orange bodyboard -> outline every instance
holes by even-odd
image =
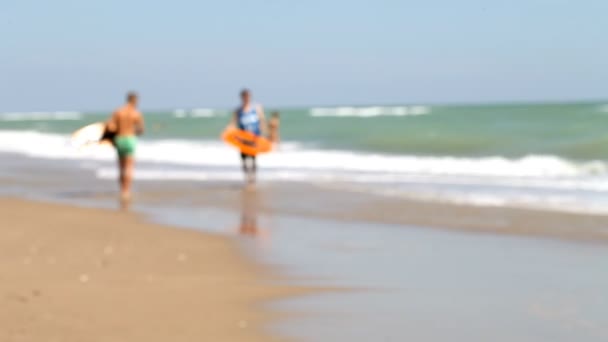
[[[222,135],[222,140],[241,151],[241,153],[248,155],[255,156],[262,153],[266,153],[272,151],[272,143],[267,139],[261,136],[259,136],[247,131],[235,129],[227,129]]]

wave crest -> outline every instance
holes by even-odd
[[[210,118],[222,116],[226,115],[225,111],[206,108],[197,108],[189,110],[181,109],[177,109],[173,111],[173,116],[178,119],[185,118]]]
[[[54,120],[61,121],[78,120],[82,119],[82,113],[78,112],[70,111],[59,111],[55,112],[14,112],[0,113],[0,121],[10,122],[31,121],[49,121]]]
[[[399,155],[388,155],[342,151],[303,148],[299,143],[285,143],[280,151],[260,157],[265,167],[274,169],[330,171],[339,174],[344,172],[369,173],[387,175],[410,175],[496,177],[537,178],[550,177],[572,177],[608,175],[608,165],[601,161],[590,161],[578,163],[555,156],[545,155],[532,155],[521,158],[512,159],[499,156],[478,158],[442,157]],[[233,166],[238,163],[235,151],[219,141],[169,140],[142,140],[138,152],[138,158],[143,161],[167,164],[206,166]],[[113,151],[109,148],[79,151],[70,146],[69,136],[28,131],[0,131],[0,151],[42,158],[89,159],[114,159]]]
[[[312,108],[310,111],[310,116],[315,117],[357,117],[366,118],[384,116],[417,116],[429,114],[432,110],[428,107],[424,106],[413,106],[407,107],[403,106],[387,107],[375,106],[373,107],[338,107],[316,108]]]

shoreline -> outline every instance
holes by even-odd
[[[268,182],[262,184],[258,192],[261,203],[255,207],[258,214],[273,213],[300,215],[308,217],[394,225],[415,226],[426,229],[478,234],[504,235],[587,243],[608,244],[608,215],[547,210],[536,208],[523,208],[507,206],[480,206],[391,197],[358,191],[310,184]],[[18,166],[13,168],[9,163],[6,175],[0,174],[1,195],[51,203],[60,203],[82,207],[116,209],[115,182],[98,178],[89,170],[74,170],[34,159],[14,156]],[[142,213],[143,209],[169,203],[194,208],[222,208],[239,211],[243,207],[240,182],[212,182],[178,181],[163,182],[138,181],[135,190],[135,212]],[[48,176],[41,177],[40,173],[30,171],[40,167],[49,170]],[[325,202],[340,203],[340,206],[322,206],[317,204]],[[67,176],[71,183],[69,189],[62,185]],[[298,199],[307,198],[309,203],[305,205]],[[18,173],[25,177],[15,177]],[[57,177],[60,172],[64,176]]]
[[[147,222],[137,214],[0,197],[0,211],[5,229],[0,230],[0,240],[5,247],[0,252],[0,292],[3,309],[0,318],[9,328],[0,332],[0,340],[37,341],[41,340],[82,341],[185,341],[202,340],[283,341],[284,337],[268,333],[267,324],[286,315],[263,308],[261,304],[304,291],[291,286],[271,284],[272,275],[262,266],[242,256],[235,242],[228,238],[197,231],[176,229]]]
[[[256,207],[257,214],[272,213],[290,214],[318,218],[358,221],[382,224],[413,226],[429,229],[478,234],[492,234],[588,243],[608,244],[608,215],[555,211],[531,208],[521,208],[506,206],[480,206],[420,200],[386,196],[324,185],[276,182],[262,182],[257,195],[259,203]],[[50,161],[4,153],[0,153],[7,163],[5,170],[0,171],[0,194],[21,198],[25,197],[52,203],[66,203],[70,205],[116,208],[115,180],[99,179],[92,168],[83,168],[75,161],[67,161],[71,167]],[[136,180],[135,189],[135,211],[142,213],[146,207],[162,206],[166,204],[195,208],[223,208],[239,211],[243,209],[240,181],[177,181],[159,182]],[[320,203],[340,203],[335,206],[324,206]],[[45,174],[32,170],[45,169]],[[69,178],[69,188],[64,185]],[[109,167],[116,167],[111,162]]]

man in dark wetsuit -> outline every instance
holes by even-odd
[[[231,126],[236,126],[238,129],[250,132],[258,136],[266,135],[266,121],[262,105],[252,103],[251,98],[251,92],[247,89],[241,91],[240,95],[241,99],[241,106],[235,110],[231,122]],[[255,155],[248,155],[241,152],[242,167],[247,181],[250,185],[255,183],[257,168]]]

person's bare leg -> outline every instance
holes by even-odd
[[[124,201],[130,199],[131,193],[131,187],[133,174],[134,164],[134,157],[126,157],[122,159],[121,195],[121,197]]]
[[[248,181],[248,172],[249,174],[248,167],[248,157],[245,155],[241,153],[241,160],[242,170],[245,180]]]
[[[245,179],[248,180],[248,175],[249,173],[247,160],[245,159],[243,159],[242,162],[242,168],[243,174]]]
[[[251,166],[252,157],[244,154],[240,157],[242,157],[242,167],[245,180],[248,186],[252,184],[252,164]]]
[[[252,184],[256,183],[257,179],[257,161],[255,156],[252,156],[251,159],[251,176],[250,181]]]
[[[248,186],[251,187],[254,185],[255,181],[255,160],[253,157],[249,156],[246,161],[247,165],[246,179],[247,179]]]
[[[119,170],[118,184],[122,192],[123,185],[124,183],[125,167],[125,159],[121,157],[118,157],[118,172]]]

